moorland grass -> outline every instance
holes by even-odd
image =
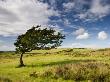
[[[51,78],[51,76],[41,77],[37,77],[31,76],[35,73],[39,73],[40,75],[44,74],[44,76],[47,71],[48,73],[48,69],[55,69],[55,70],[60,67],[60,68],[64,69],[65,67],[66,66],[70,68],[74,71],[75,69],[71,67],[77,67],[79,70],[84,71],[82,70],[85,66],[87,68],[88,65],[87,62],[91,63],[92,62],[96,63],[99,62],[102,64],[100,66],[99,63],[97,69],[102,68],[103,68],[103,71],[100,72],[104,72],[104,74],[109,71],[107,66],[107,68],[106,69],[106,65],[109,65],[110,59],[110,55],[109,57],[110,50],[100,51],[101,50],[84,49],[56,49],[52,50],[38,50],[30,52],[31,53],[24,54],[24,58],[23,59],[26,66],[21,68],[16,67],[19,65],[19,60],[18,55],[10,55],[9,53],[7,58],[5,53],[4,55],[6,56],[0,56],[0,82],[75,82],[75,80],[78,81],[70,75],[60,76],[56,79],[57,78]],[[82,76],[85,74],[77,73],[76,77]],[[90,74],[94,73],[92,69],[91,68],[86,70],[90,70]],[[82,82],[88,82],[88,79],[85,80],[85,77]],[[71,75],[72,74],[70,70],[69,69]],[[52,73],[57,73],[53,71]],[[76,57],[76,53],[78,53],[77,55]],[[104,54],[101,53],[104,52]],[[83,63],[84,65],[84,66],[82,65]],[[80,66],[81,63],[81,68]],[[67,76],[66,78],[64,77]],[[82,80],[81,77],[80,79]],[[98,75],[100,75],[99,73]],[[67,78],[68,76],[68,80]],[[84,54],[86,55],[83,55]],[[78,64],[78,67],[77,66]],[[86,76],[87,78],[87,75]],[[72,78],[74,79],[71,79]]]
[[[110,65],[108,64],[103,63],[99,62],[89,62],[83,63],[85,62],[81,62],[79,63],[69,64],[61,65],[54,67],[53,67],[42,73],[39,73],[35,72],[32,74],[29,75],[35,77],[40,77],[44,78],[48,77],[46,78],[50,77],[54,79],[62,78],[66,80],[82,81],[89,80],[93,82],[110,82]]]

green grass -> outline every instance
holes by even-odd
[[[109,65],[110,61],[110,57],[109,54],[107,54],[109,50],[107,51],[101,51],[93,50],[93,53],[91,49],[72,49],[74,50],[66,49],[55,49],[51,50],[43,50],[33,51],[29,53],[25,54],[24,59],[23,57],[24,62],[26,65],[26,66],[21,68],[17,68],[18,64],[19,64],[19,60],[18,55],[12,55],[9,57],[10,52],[8,55],[8,59],[4,53],[5,56],[0,56],[1,57],[0,60],[0,81],[3,82],[73,82],[73,80],[65,80],[62,78],[54,79],[47,77],[49,78],[45,78],[37,77],[39,78],[31,77],[30,78],[30,74],[34,73],[32,72],[37,72],[42,73],[48,69],[56,66],[68,64],[74,64],[84,62],[82,63],[91,62],[97,62],[108,63]],[[88,53],[90,53],[93,55],[85,56],[80,55],[84,53],[88,55]],[[78,52],[80,52],[78,56],[76,56],[77,51]],[[106,54],[101,54],[103,52]],[[72,53],[72,55],[68,55],[71,53]],[[88,81],[84,81],[82,82],[86,82]],[[73,53],[74,52],[76,53]]]

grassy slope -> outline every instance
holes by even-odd
[[[80,57],[82,56],[77,57],[70,55],[62,55],[66,53],[67,52],[64,52],[60,54],[57,55],[56,52],[58,52],[66,49],[56,49],[58,50],[42,51],[43,50],[39,51],[32,51],[31,53],[31,57],[30,55],[25,57],[24,56],[24,61],[27,66],[26,67],[18,68],[17,67],[18,63],[19,65],[19,58],[15,57],[15,58],[8,57],[10,58],[4,58],[6,57],[1,58],[0,63],[0,79],[4,80],[4,82],[11,82],[11,79],[14,82],[72,82],[74,81],[69,81],[61,79],[55,80],[56,79],[42,78],[38,78],[30,77],[29,74],[36,71],[39,72],[43,72],[43,71],[48,69],[48,68],[56,65],[72,63],[86,62],[90,61],[94,61],[105,62],[109,63],[110,61],[110,56],[90,56],[84,57],[86,56],[82,57],[84,56]],[[78,50],[80,49],[76,49],[74,50],[83,53],[91,51],[91,50],[84,49],[84,50],[82,49]],[[93,52],[93,53],[98,54],[103,53],[100,51],[95,52],[97,53]],[[104,53],[108,53],[108,51],[104,51]],[[35,54],[37,53],[38,55]]]

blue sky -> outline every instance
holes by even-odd
[[[19,35],[26,32],[26,30],[31,28],[34,25],[42,25],[43,28],[47,27],[51,27],[55,29],[57,32],[61,32],[66,35],[66,38],[62,44],[62,46],[60,47],[67,48],[81,47],[92,48],[106,48],[110,47],[110,0],[0,0],[0,51],[7,50],[14,50],[15,48],[13,44],[15,41],[18,35]]]

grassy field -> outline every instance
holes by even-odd
[[[93,82],[88,79],[85,79],[82,81],[77,80],[75,81],[74,78],[68,78],[63,77],[64,74],[63,75],[59,75],[60,72],[58,72],[59,77],[55,78],[50,76],[55,72],[53,71],[49,72],[49,73],[53,73],[51,75],[47,74],[48,71],[52,69],[55,70],[59,68],[61,71],[66,66],[70,69],[74,70],[75,71],[74,69],[76,69],[80,68],[84,66],[88,68],[87,65],[92,64],[90,63],[97,65],[97,62],[99,67],[99,68],[103,68],[101,72],[102,75],[102,71],[107,77],[107,79],[110,79],[109,76],[110,74],[108,74],[110,70],[110,49],[102,49],[98,50],[86,49],[55,49],[51,50],[36,50],[29,53],[24,54],[24,58],[23,59],[26,66],[21,68],[19,68],[17,67],[19,63],[19,54],[14,54],[14,52],[1,52],[0,55],[0,82],[76,82]],[[80,75],[80,73],[77,75],[76,76]],[[101,82],[101,81],[97,81],[97,82]],[[106,82],[104,81],[102,81],[102,82]],[[93,72],[92,70],[91,73]],[[65,74],[67,73],[66,71]],[[108,81],[109,82],[110,82],[110,80]],[[92,66],[94,66],[93,64]],[[64,72],[64,70],[62,71]],[[105,65],[102,65],[103,64]],[[45,74],[47,75],[44,75]],[[70,76],[71,77],[72,75]]]

